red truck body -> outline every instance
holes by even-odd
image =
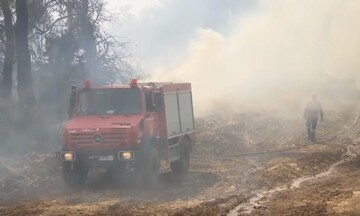
[[[144,172],[149,174],[150,170],[143,170],[150,163],[153,167],[148,169],[155,169],[154,173],[161,173],[173,171],[180,172],[187,172],[189,165],[189,156],[195,142],[195,130],[191,87],[191,83],[138,83],[133,79],[130,85],[93,87],[87,82],[83,88],[78,89],[73,86],[69,109],[69,119],[64,126],[64,136],[65,142],[60,157],[63,162],[64,181],[71,185],[84,183],[88,169],[94,167]]]

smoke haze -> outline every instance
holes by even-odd
[[[357,77],[360,70],[360,33],[359,29],[360,13],[360,1],[352,0],[347,1],[337,0],[319,0],[311,1],[295,0],[291,1],[283,0],[263,0],[246,12],[228,21],[229,28],[226,33],[209,28],[197,28],[193,37],[188,40],[186,55],[172,53],[172,57],[177,59],[170,64],[164,63],[157,65],[153,72],[152,80],[161,81],[186,81],[191,82],[193,86],[195,110],[197,115],[204,115],[213,110],[224,107],[238,109],[275,107],[292,105],[294,109],[300,109],[305,99],[298,100],[299,95],[307,95],[308,97],[315,92],[327,74],[340,78],[346,78]]]

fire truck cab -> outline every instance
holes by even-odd
[[[160,173],[172,172],[180,174],[188,172],[190,162],[190,156],[195,140],[195,129],[191,87],[191,83],[139,83],[134,78],[129,85],[115,86],[92,86],[88,81],[83,88],[72,87],[69,109],[69,118],[64,127],[64,144],[59,155],[63,166],[63,179],[68,186],[77,187],[82,185],[86,182],[88,170],[95,167],[108,169],[119,173],[134,172],[141,174],[144,183],[149,185],[155,183]]]

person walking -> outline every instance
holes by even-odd
[[[315,94],[312,98],[312,100],[306,104],[306,106],[304,110],[304,118],[306,122],[307,136],[307,138],[313,142],[317,141],[316,140],[315,137],[316,127],[317,129],[317,124],[319,120],[322,121],[323,119],[323,112],[321,104],[318,102],[316,97]]]

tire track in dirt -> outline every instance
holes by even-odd
[[[338,137],[331,146],[322,144],[316,145],[311,145],[288,152],[282,152],[260,155],[254,155],[243,158],[193,158],[191,171],[188,177],[181,181],[162,186],[158,191],[145,191],[134,188],[114,188],[108,185],[100,179],[97,183],[88,185],[83,192],[64,192],[59,175],[54,172],[53,176],[46,176],[54,179],[50,185],[54,187],[55,192],[50,195],[46,192],[32,197],[15,205],[6,205],[0,202],[0,215],[145,215],[223,215],[240,204],[249,201],[255,190],[267,190],[284,184],[289,185],[294,179],[319,173],[328,169],[331,165],[340,159],[345,145],[336,143],[340,140],[345,142],[342,137]],[[260,114],[242,114],[228,117],[215,117],[204,124],[200,123],[197,146],[195,146],[195,153],[199,155],[217,156],[246,151],[264,151],[275,148],[304,145],[308,143],[302,138],[302,131],[298,128],[303,126],[298,120],[278,118]],[[39,193],[41,189],[36,186],[44,180],[42,176],[47,174],[48,168],[43,167],[45,160],[29,164],[33,167],[39,167],[38,172],[29,171],[30,176],[39,176],[38,182],[31,187],[25,189],[29,192]],[[349,122],[350,114],[348,118],[328,119],[329,123],[322,128],[329,134],[339,130],[339,125]],[[22,189],[20,180],[19,185],[15,184],[14,188]],[[320,130],[319,137],[323,137],[324,133]],[[12,195],[12,190],[5,194]],[[264,143],[267,139],[270,143]],[[14,196],[15,201],[19,197]],[[17,196],[21,196],[20,192]]]

